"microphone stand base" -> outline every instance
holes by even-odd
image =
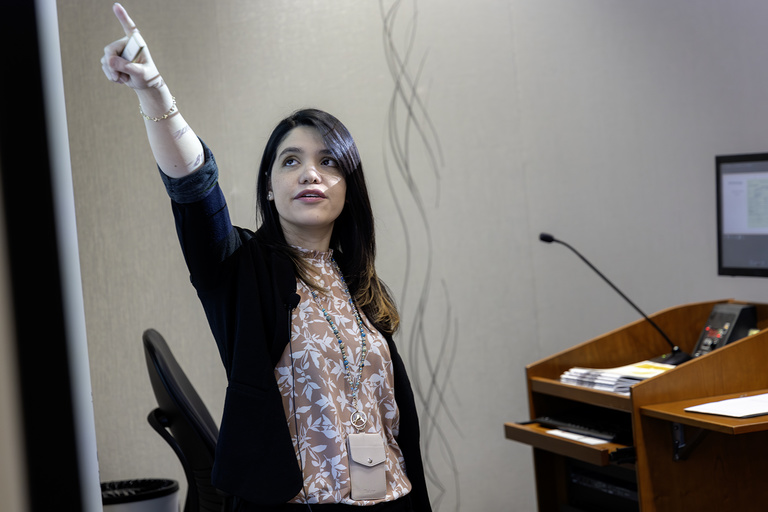
[[[660,363],[674,365],[679,365],[693,358],[692,356],[678,349],[671,352],[655,358],[651,359],[649,361]]]

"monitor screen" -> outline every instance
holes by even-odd
[[[768,277],[768,153],[716,156],[718,255],[718,275]]]

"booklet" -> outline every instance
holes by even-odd
[[[560,380],[564,383],[594,388],[595,389],[623,394],[628,394],[631,386],[643,380],[660,374],[676,366],[647,360],[620,367],[600,369],[594,368],[575,367],[568,370],[561,375]]]

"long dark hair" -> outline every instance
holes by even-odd
[[[343,172],[346,184],[346,200],[343,210],[335,222],[330,243],[331,248],[357,305],[378,330],[388,334],[394,333],[399,323],[399,316],[390,293],[378,277],[374,266],[376,250],[373,215],[360,157],[357,147],[349,131],[337,118],[326,112],[315,109],[304,109],[295,112],[281,121],[274,129],[265,147],[259,170],[257,185],[257,209],[261,226],[259,230],[261,241],[286,254],[294,263],[298,277],[312,287],[307,265],[300,252],[286,242],[274,202],[267,199],[272,169],[279,146],[291,130],[299,126],[311,127],[317,130]]]

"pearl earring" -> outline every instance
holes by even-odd
[[[267,199],[270,201],[272,201],[274,198],[273,192],[271,191],[269,191],[267,195]]]

